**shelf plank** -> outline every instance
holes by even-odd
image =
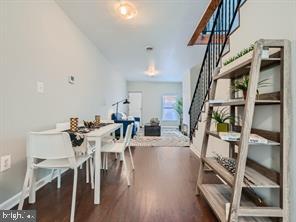
[[[280,143],[275,141],[270,140],[269,139],[267,144],[263,143],[249,143],[249,145],[256,146],[262,145],[271,146],[280,146]],[[214,137],[226,142],[236,144],[234,145],[239,145],[239,141],[232,141],[222,140],[219,135],[219,133],[211,131],[207,131],[208,134]]]
[[[254,217],[240,217],[239,220],[239,222],[270,222],[275,221],[269,218],[264,218],[256,217],[258,218]]]
[[[199,188],[202,194],[214,212],[215,214],[221,222],[226,222],[227,220],[229,210],[230,202],[232,196],[232,192],[230,188],[226,185],[220,184],[204,184],[199,186]],[[268,222],[272,221],[272,220],[268,218],[240,217],[238,222]],[[253,209],[257,208],[258,209],[252,202],[248,200],[243,196],[242,195],[241,206],[245,209]]]
[[[200,186],[199,187],[199,188],[202,194],[207,201],[210,206],[213,210],[218,219],[222,222],[225,222],[227,219],[226,211],[226,207],[227,203],[229,205],[230,203],[231,193],[229,189],[224,185],[216,185],[204,184]]]
[[[249,73],[252,61],[253,52],[252,51],[241,57],[235,61],[227,65],[222,67],[219,74],[218,75],[214,77],[214,80],[221,79],[225,79],[238,78]],[[261,66],[261,70],[263,70],[276,65],[279,65],[281,61],[280,56],[280,49],[272,49],[270,52],[270,58],[266,59],[262,59]]]
[[[251,129],[251,133],[256,134],[269,140],[280,143],[280,132],[276,131],[265,130],[261,129],[253,128]],[[232,130],[236,132],[241,132],[241,126],[239,125],[234,125],[233,127],[232,125]]]
[[[240,99],[235,99],[231,100],[223,102],[218,102],[216,103],[210,102],[209,106],[210,105],[211,107],[224,106],[244,106],[246,102],[246,100]],[[276,105],[281,104],[281,101],[279,100],[256,100],[255,105]]]
[[[240,209],[238,211],[239,216],[245,216],[262,217],[282,217],[283,215],[283,211],[281,208],[277,207],[240,207]]]
[[[277,188],[281,187],[275,182],[258,172],[252,168],[246,166],[245,176],[250,182],[249,184],[245,183],[244,182],[243,187],[262,188]],[[203,160],[209,167],[213,169],[213,171],[219,175],[229,186],[233,187],[234,183],[234,176],[229,172],[222,166],[213,158],[203,158]]]

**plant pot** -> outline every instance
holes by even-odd
[[[229,123],[218,123],[217,126],[217,132],[229,132]]]
[[[245,101],[247,97],[247,90],[244,90],[243,93],[243,97]]]

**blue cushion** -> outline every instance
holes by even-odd
[[[135,122],[134,120],[122,120],[122,114],[120,113],[118,113],[117,117],[116,115],[114,112],[111,116],[111,119],[116,123],[122,123],[123,125],[123,132],[124,136],[125,136],[127,128],[128,125]],[[132,130],[132,138],[135,134],[136,136],[136,133],[138,129],[137,128],[135,124]],[[116,136],[119,136],[120,134],[120,130],[117,130],[115,133]],[[140,120],[140,118],[137,118],[137,120]]]

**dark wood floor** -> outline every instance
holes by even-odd
[[[195,185],[198,160],[192,152],[187,148],[162,147],[156,148],[146,147],[148,148],[134,148],[133,150],[136,170],[132,173],[131,180],[131,186],[128,188],[122,169],[122,164],[118,161],[109,161],[109,168],[108,172],[102,172],[101,200],[101,204],[96,206],[93,203],[93,190],[90,189],[90,185],[85,183],[85,169],[79,171],[79,179],[77,193],[76,210],[75,221],[88,222],[195,222],[211,222],[216,220],[212,212],[204,200],[200,197],[195,197]],[[25,204],[24,209],[37,209],[37,213],[38,221],[58,222],[65,221],[69,221],[72,186],[72,171],[69,171],[62,176],[62,186],[60,190],[57,190],[55,180],[38,191],[36,204],[33,205]],[[208,178],[208,180],[214,180],[214,178]]]

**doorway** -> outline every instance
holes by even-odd
[[[142,118],[142,92],[128,92],[129,100],[130,101],[129,108],[129,116],[140,117],[140,124],[141,126]]]

